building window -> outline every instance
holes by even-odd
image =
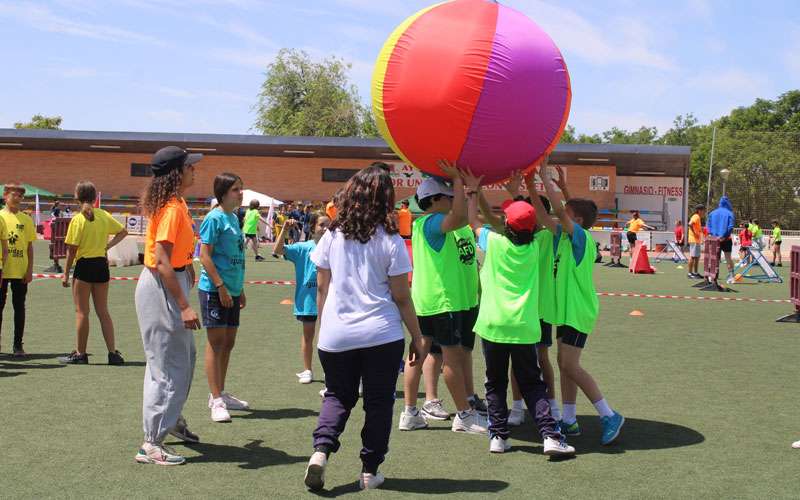
[[[131,176],[136,177],[148,177],[152,176],[151,164],[131,163]]]
[[[346,182],[360,170],[356,169],[348,169],[326,168],[322,168],[322,182]]]

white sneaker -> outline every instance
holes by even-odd
[[[450,420],[450,414],[445,410],[441,399],[435,399],[430,401],[426,401],[421,408],[421,412],[426,419],[431,419],[441,421]]]
[[[399,430],[404,431],[410,431],[427,428],[428,426],[426,419],[419,412],[415,415],[407,411],[403,411],[400,418],[399,425]]]
[[[796,442],[792,443],[792,448],[796,449],[800,449],[800,441],[794,441]]]
[[[469,410],[466,417],[462,419],[458,412],[453,420],[453,423],[451,428],[453,432],[463,432],[473,434],[488,434],[488,422],[486,418],[481,416],[474,410]]]
[[[249,402],[241,400],[234,396],[226,392],[222,392],[221,396],[226,405],[227,409],[232,410],[250,410]]]
[[[509,413],[508,420],[508,426],[519,426],[525,422],[526,412],[524,409],[516,409],[512,408]]]
[[[162,465],[166,466],[177,465],[185,464],[185,458],[179,455],[172,449],[161,444],[143,443],[138,452],[135,459],[138,463]]]
[[[575,448],[567,444],[564,438],[560,441],[550,437],[544,438],[544,454],[550,456],[568,456],[575,455]]]
[[[380,487],[385,481],[385,477],[380,472],[374,475],[367,473],[361,473],[359,477],[359,486],[361,490],[372,489],[376,489]]]
[[[498,436],[494,436],[490,441],[490,453],[503,453],[511,449],[511,446],[507,442],[507,441]]]
[[[212,421],[220,423],[225,422],[231,422],[231,417],[228,411],[225,403],[222,398],[218,398],[213,400],[211,410],[211,417]]]
[[[298,378],[298,382],[301,384],[308,384],[312,383],[313,379],[313,374],[311,370],[303,370],[305,371],[295,374]]]
[[[324,486],[324,479],[325,469],[327,465],[327,458],[325,454],[321,452],[314,452],[310,458],[305,474],[304,481],[305,484],[310,490],[315,491],[321,490]]]
[[[322,398],[324,398],[326,393],[327,389],[328,388],[324,387],[319,391],[319,396]]]

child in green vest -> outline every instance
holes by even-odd
[[[782,240],[782,234],[780,224],[778,220],[773,220],[773,229],[771,238],[771,243],[773,255],[772,260],[771,266],[782,267],[782,254],[781,250]]]
[[[451,427],[454,432],[487,434],[487,420],[481,413],[486,411],[485,404],[475,394],[472,379],[472,352],[475,338],[473,328],[478,312],[478,277],[474,235],[468,224],[463,182],[456,167],[446,162],[440,162],[440,169],[453,179],[452,187],[435,178],[427,178],[418,187],[416,195],[418,204],[426,213],[412,224],[412,248],[414,267],[411,292],[422,334],[441,347],[445,381],[457,411]],[[426,419],[416,406],[419,376],[414,373],[421,368],[406,363],[404,376],[405,408],[400,418],[399,429],[408,431],[427,427]]]
[[[551,412],[547,394],[547,387],[538,364],[536,346],[541,340],[539,305],[539,242],[533,238],[537,219],[533,206],[524,201],[507,201],[503,206],[505,217],[502,234],[493,231],[488,227],[482,227],[477,214],[480,178],[475,178],[469,171],[464,174],[467,189],[469,218],[478,240],[478,246],[486,253],[480,276],[482,293],[479,313],[474,332],[481,337],[486,367],[486,398],[488,403],[489,419],[490,453],[503,453],[511,448],[507,442],[509,436],[507,396],[509,360],[520,391],[534,417],[543,441],[545,455],[574,455],[575,449],[566,443]]]
[[[580,364],[580,356],[588,338],[594,328],[599,311],[599,304],[593,281],[593,271],[596,254],[596,245],[588,230],[597,219],[597,207],[593,200],[576,198],[570,199],[563,205],[554,188],[545,162],[540,173],[545,190],[562,225],[553,227],[554,223],[548,217],[543,221],[554,233],[556,280],[556,317],[558,348],[558,363],[560,368],[563,409],[561,431],[567,436],[581,435],[576,416],[576,406],[577,388],[579,387],[594,405],[600,416],[602,429],[601,441],[603,445],[609,444],[617,438],[624,422],[623,416],[611,409],[593,378]]]

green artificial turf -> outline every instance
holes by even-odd
[[[579,395],[579,418],[585,433],[571,440],[578,450],[577,459],[548,462],[530,421],[512,432],[511,453],[490,456],[486,438],[449,432],[449,423],[432,423],[432,429],[407,433],[393,431],[389,455],[381,470],[388,478],[379,497],[402,498],[425,494],[463,498],[485,498],[488,492],[504,498],[751,498],[796,497],[798,451],[789,446],[800,434],[794,399],[800,368],[795,361],[800,325],[775,323],[774,318],[792,311],[789,304],[602,297],[599,324],[587,343],[583,364],[595,376],[610,404],[628,419],[617,444],[605,448],[599,445],[599,425],[592,405]],[[41,279],[30,285],[25,349],[32,355],[23,362],[10,358],[12,317],[10,304],[5,310],[0,361],[0,389],[3,419],[0,428],[0,496],[4,498],[89,497],[308,498],[302,479],[320,403],[321,380],[305,387],[298,384],[300,326],[282,300],[293,297],[291,286],[257,285],[247,287],[248,302],[229,371],[228,389],[252,404],[253,412],[236,412],[230,425],[210,422],[202,357],[204,333],[197,333],[199,360],[185,415],[203,444],[175,447],[189,458],[187,465],[172,468],[138,465],[132,460],[141,441],[142,348],[133,305],[134,282],[112,282],[110,302],[116,326],[118,346],[130,363],[122,368],[105,366],[105,349],[96,319],[92,319],[89,366],[61,366],[55,358],[74,347],[74,316],[70,294],[57,280]],[[658,274],[645,276],[598,266],[595,274],[598,291],[719,296],[697,291],[673,263],[660,263]],[[330,460],[325,497],[357,493],[362,411],[359,405],[353,412],[340,451]],[[247,279],[294,279],[290,264],[273,260],[257,264],[249,257]],[[788,284],[743,284],[730,296],[781,299],[788,296]],[[46,245],[38,243],[37,273],[46,265]],[[476,381],[483,380],[481,351],[475,350]],[[139,267],[111,270],[115,276],[138,275]],[[452,411],[443,380],[439,392]],[[315,379],[323,376],[315,357]],[[628,316],[636,308],[645,316]],[[402,404],[395,405],[395,424]]]

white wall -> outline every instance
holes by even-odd
[[[666,224],[669,231],[673,228],[675,220],[682,218],[682,214],[684,203],[684,197],[683,178],[679,177],[639,176],[618,176],[616,180],[616,196],[618,200],[620,210],[630,210],[635,209],[662,212],[665,200],[670,217]],[[655,217],[651,215],[643,214],[644,221],[660,222],[660,217]]]

